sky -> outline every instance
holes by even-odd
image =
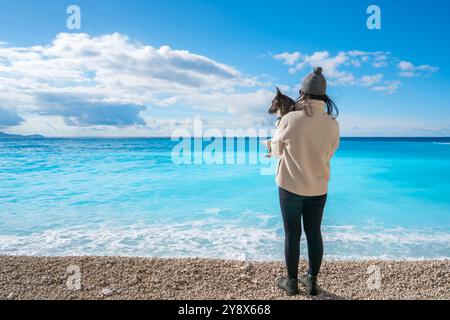
[[[340,111],[341,136],[450,136],[450,64],[448,60],[450,45],[450,2],[445,0],[420,1],[349,0],[297,1],[211,0],[130,0],[62,1],[0,0],[0,131],[21,134],[42,134],[50,137],[99,136],[169,136],[178,128],[191,129],[195,120],[202,120],[205,128],[231,129],[272,128],[275,120],[267,111],[278,85],[285,93],[296,99],[301,81],[315,66],[322,66],[328,81],[328,94],[336,103]],[[370,30],[365,23],[370,15],[366,11],[371,4],[380,7],[381,29]],[[66,22],[70,15],[66,11],[70,5],[76,5],[81,9],[80,29],[69,29]]]

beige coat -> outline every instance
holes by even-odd
[[[272,154],[279,158],[276,179],[277,185],[286,190],[299,195],[308,196],[314,196],[326,194],[328,191],[328,182],[330,178],[330,166],[329,161],[339,146],[339,127],[338,122],[325,112],[325,102],[318,100],[309,100],[304,107],[311,116],[307,115],[304,110],[290,112],[282,118],[278,125],[278,129],[271,142]]]

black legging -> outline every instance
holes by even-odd
[[[309,264],[309,274],[313,276],[317,276],[321,266],[323,255],[323,245],[321,231],[321,225],[324,207],[326,202],[327,194],[319,196],[301,196],[290,192],[279,187],[279,197],[285,232],[285,258],[288,276],[290,279],[298,279],[298,270],[300,251],[300,242],[302,225],[301,218],[303,218],[304,229],[307,240]]]

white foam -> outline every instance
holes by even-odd
[[[359,242],[365,243],[369,242],[376,243],[376,242],[386,244],[392,243],[409,244],[432,243],[450,243],[450,233],[444,232],[435,232],[428,230],[409,230],[400,227],[392,228],[362,228],[359,230],[354,226],[326,226],[324,229],[324,239],[328,241]]]
[[[243,256],[258,260],[264,255],[273,256],[276,252],[266,251],[269,243],[279,243],[281,239],[274,230],[228,225],[207,226],[202,222],[168,225],[135,225],[123,227],[115,227],[104,225],[94,230],[88,226],[84,226],[45,231],[27,236],[0,235],[0,254],[27,255],[117,255],[140,256],[180,257],[202,257],[236,259],[242,259]]]
[[[214,218],[167,225],[134,224],[125,226],[119,226],[104,223],[98,226],[84,225],[47,230],[28,235],[0,235],[0,255],[38,255],[61,256],[88,255],[162,257],[191,257],[262,260],[283,260],[284,233],[281,225],[275,228],[258,225],[245,227]],[[348,226],[327,226],[323,227],[326,258],[341,260],[378,259],[445,259],[450,257],[450,233],[442,231],[373,228],[369,230],[350,225]],[[302,244],[302,254],[306,254],[304,238]]]

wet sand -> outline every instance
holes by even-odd
[[[277,288],[276,281],[277,277],[285,274],[283,262],[251,262],[208,259],[172,259],[117,257],[22,257],[0,256],[0,299],[190,299],[310,299],[303,290],[295,297],[288,297]],[[313,299],[450,299],[450,260],[428,261],[324,261],[319,280],[321,291],[320,295]],[[306,262],[302,260],[299,271],[306,271]]]

